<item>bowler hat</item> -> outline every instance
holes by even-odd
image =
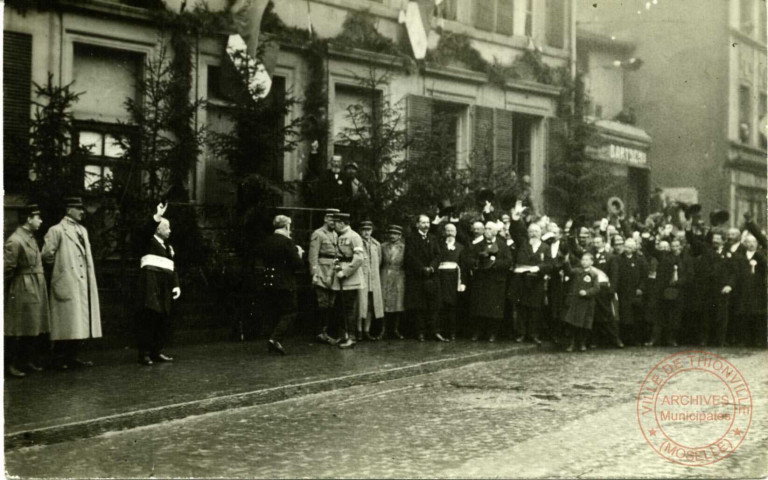
[[[372,229],[374,228],[374,225],[372,221],[366,220],[367,221],[362,221],[359,228],[362,230],[363,229],[369,228]]]
[[[65,200],[66,208],[84,208],[84,205],[81,197],[66,197]]]
[[[690,219],[695,216],[700,214],[702,210],[702,206],[699,204],[694,204],[692,205],[684,205],[683,209],[685,216],[686,219]]]
[[[710,222],[711,226],[718,226],[728,222],[730,218],[729,212],[725,210],[717,210],[710,213]]]
[[[450,199],[443,199],[440,203],[440,208],[439,212],[440,216],[445,216],[450,214],[454,212],[456,207],[452,205]]]
[[[396,225],[392,224],[394,225],[390,225],[387,231],[389,232],[387,233],[393,233],[402,235],[402,227],[398,225]]]

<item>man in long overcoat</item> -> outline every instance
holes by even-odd
[[[48,296],[41,255],[34,233],[42,226],[41,213],[37,205],[28,205],[24,214],[24,221],[8,239],[4,246],[4,268],[5,290],[4,333],[6,340],[6,371],[13,377],[25,377],[23,370],[37,371],[41,370],[36,361],[35,343],[40,335],[49,332],[50,326]]]
[[[629,238],[625,241],[623,253],[617,257],[618,271],[618,284],[616,288],[619,303],[620,335],[625,344],[635,345],[642,344],[642,339],[640,329],[644,320],[644,298],[647,292],[646,283],[648,272],[648,265],[644,258],[637,253],[637,245],[634,239]]]
[[[399,329],[401,318],[405,309],[405,287],[404,256],[405,243],[402,238],[402,227],[398,225],[390,225],[388,229],[389,240],[381,245],[382,260],[380,274],[385,317],[379,337],[384,338],[387,334],[386,324],[392,321],[394,329],[393,333],[395,338],[404,339]]]
[[[384,309],[380,276],[381,254],[381,245],[372,235],[374,224],[370,221],[362,221],[360,227],[360,234],[363,241],[365,253],[365,259],[361,269],[365,282],[366,288],[361,291],[359,296],[360,304],[359,312],[362,325],[362,333],[367,340],[375,340],[370,331],[371,323],[373,318],[380,320],[384,318]]]
[[[485,232],[483,240],[473,244],[470,248],[469,256],[473,271],[470,295],[470,314],[473,319],[474,329],[472,340],[477,340],[484,329],[488,337],[488,342],[494,342],[498,334],[500,323],[504,316],[507,274],[512,264],[512,255],[504,239],[498,236],[499,228],[496,222],[488,221],[485,226]]]
[[[737,258],[737,282],[741,293],[740,300],[737,306],[737,339],[742,345],[766,347],[766,329],[768,322],[766,318],[766,305],[768,299],[766,254],[764,250],[758,248],[758,242],[755,236],[749,234],[744,241],[745,249],[741,258]]]
[[[537,224],[533,223],[528,226],[527,234],[528,238],[519,240],[514,281],[517,286],[514,290],[517,292],[519,309],[515,329],[517,337],[517,342],[522,342],[527,337],[536,344],[541,344],[539,337],[544,306],[545,292],[544,276],[550,274],[551,266],[548,245],[541,241],[541,227]],[[518,220],[513,219],[513,224]]]
[[[46,234],[42,254],[43,263],[53,264],[50,298],[51,328],[51,340],[56,342],[55,347],[61,360],[60,368],[84,366],[91,366],[92,362],[79,359],[78,354],[82,340],[102,337],[99,298],[93,259],[87,230],[81,223],[85,213],[84,206],[80,197],[71,197],[66,200],[66,215],[58,224],[51,227]]]
[[[430,221],[428,216],[423,214],[418,217],[417,230],[406,242],[404,257],[404,263],[406,274],[406,306],[408,310],[413,312],[416,318],[416,326],[419,341],[424,341],[427,330],[439,341],[446,341],[439,330],[438,319],[440,304],[440,294],[438,273],[440,252],[439,241],[429,233]]]
[[[455,340],[457,331],[456,325],[457,309],[459,294],[465,291],[470,272],[466,262],[466,253],[465,248],[457,239],[457,227],[451,223],[447,223],[444,227],[445,237],[440,246],[440,261],[439,265],[440,289],[441,298],[440,307],[441,330],[450,336],[450,340]]]
[[[168,241],[171,231],[170,222],[163,217],[168,205],[159,204],[152,220],[148,222],[138,240],[143,244],[139,282],[140,307],[136,318],[138,361],[144,365],[151,365],[155,362],[171,362],[173,358],[163,353],[163,347],[169,338],[172,304],[181,294],[178,273],[174,262],[175,252]]]

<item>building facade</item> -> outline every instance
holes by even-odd
[[[579,1],[577,26],[620,42],[635,44],[634,56],[642,61],[642,67],[626,77],[623,93],[625,105],[632,108],[638,121],[653,139],[653,154],[650,160],[653,187],[683,191],[696,191],[705,213],[720,209],[729,210],[731,225],[740,224],[744,213],[751,212],[762,226],[766,227],[766,2],[762,0],[727,0],[708,2],[705,9],[696,0],[660,1],[654,2],[636,1],[599,3]]]

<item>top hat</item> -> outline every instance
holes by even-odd
[[[66,208],[84,208],[84,205],[81,197],[68,197],[63,200],[65,200]]]
[[[478,202],[482,203],[489,202],[493,202],[495,198],[495,193],[490,189],[481,189],[477,194],[477,198]]]
[[[440,208],[439,212],[440,216],[445,216],[450,214],[454,212],[456,207],[452,205],[450,199],[444,199],[440,201]]]
[[[683,209],[686,219],[690,219],[696,216],[701,214],[702,208],[701,204],[694,204],[692,205],[684,205]]]
[[[388,233],[393,233],[402,235],[402,227],[398,225],[390,225],[388,228]]]
[[[351,217],[349,213],[348,213],[337,212],[333,214],[333,217],[335,221],[342,221],[346,223],[349,223]]]
[[[361,230],[366,228],[373,229],[374,225],[372,221],[366,220],[361,222],[359,227]]]
[[[729,212],[725,210],[717,210],[710,213],[710,222],[711,226],[718,226],[728,222],[730,218]]]

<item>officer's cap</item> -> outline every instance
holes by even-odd
[[[393,233],[402,235],[402,227],[398,225],[390,225],[387,231],[389,232],[387,233]]]
[[[346,223],[349,223],[351,217],[349,213],[348,213],[337,212],[333,214],[333,219],[336,221],[342,221]]]

